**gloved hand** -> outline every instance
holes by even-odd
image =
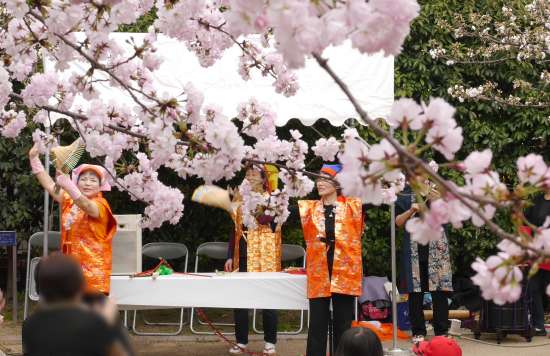
[[[71,197],[74,201],[75,200],[79,199],[82,195],[82,194],[79,189],[73,182],[67,174],[61,174],[56,177],[56,181],[58,185],[64,189]]]
[[[29,159],[31,167],[31,169],[33,174],[37,174],[42,172],[45,171],[41,161],[40,160],[37,145],[35,144],[31,149],[29,152]]]

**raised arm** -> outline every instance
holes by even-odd
[[[34,174],[41,185],[52,197],[56,201],[61,204],[63,200],[63,193],[60,189],[56,194],[55,189],[55,183],[54,181],[45,170],[40,160],[37,145],[35,144],[29,152],[29,158],[31,166],[32,172]]]

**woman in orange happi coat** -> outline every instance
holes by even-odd
[[[101,166],[86,164],[81,165],[73,170],[71,179],[68,175],[58,172],[56,179],[57,185],[62,188],[56,191],[55,184],[40,162],[38,150],[36,144],[29,152],[29,157],[33,173],[44,188],[61,206],[61,248],[63,253],[74,257],[81,263],[86,283],[86,296],[91,300],[110,294],[110,278],[112,267],[112,239],[116,232],[117,226],[108,202],[103,198],[102,191],[109,191],[111,187],[107,181],[106,170]]]
[[[303,200],[298,202],[300,215],[306,246],[307,293],[309,300],[310,323],[307,344],[307,356],[326,356],[327,332],[330,321],[330,304],[332,300],[333,314],[333,322],[331,326],[333,331],[333,350],[337,349],[341,335],[350,328],[354,315],[354,298],[362,293],[362,260],[361,237],[363,229],[363,208],[360,199],[345,197],[339,194],[339,187],[334,178],[341,169],[341,165],[330,165],[324,164],[319,174],[327,179],[320,178],[315,183],[321,200]]]

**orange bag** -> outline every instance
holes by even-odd
[[[366,321],[352,321],[352,327],[363,327],[371,330],[378,336],[381,341],[387,341],[392,339],[393,333],[393,325],[390,323],[380,323],[380,327],[378,327],[373,323]],[[398,329],[397,332],[397,336],[399,339],[406,340],[410,338],[408,334]]]

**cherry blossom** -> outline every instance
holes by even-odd
[[[443,229],[442,226],[432,222],[431,221],[427,221],[417,217],[415,217],[407,221],[406,225],[406,229],[410,234],[412,240],[424,245],[425,245],[432,241],[435,241],[441,238],[443,233]]]
[[[312,148],[312,150],[316,155],[320,157],[325,161],[333,161],[336,155],[340,149],[340,144],[336,138],[332,137],[328,138],[321,138],[317,140],[315,144]]]
[[[29,8],[25,0],[4,0],[3,2],[5,3],[7,10],[17,18],[23,18],[23,17],[29,10]]]
[[[520,157],[517,161],[518,177],[522,183],[529,183],[535,185],[540,181],[547,172],[548,168],[541,155],[530,154],[524,157]]]
[[[440,98],[432,98],[429,103],[424,109],[424,113],[426,122],[429,125],[429,129],[426,140],[428,143],[432,144],[434,148],[440,152],[448,159],[452,159],[455,153],[459,150],[462,145],[463,138],[462,135],[462,128],[458,127],[456,122],[453,117],[456,109],[453,107],[444,100]]]
[[[245,179],[239,187],[239,192],[242,198],[241,210],[243,214],[243,224],[249,228],[256,228],[258,225],[258,218],[262,215],[273,216],[275,224],[281,224],[285,222],[289,215],[288,207],[289,197],[287,193],[276,190],[270,193],[253,191],[249,182]]]
[[[57,141],[53,135],[49,134],[47,134],[39,129],[37,129],[33,132],[32,136],[33,142],[38,145],[37,146],[39,153],[44,154],[47,150],[53,148],[51,147],[57,146]]]
[[[301,173],[291,174],[288,171],[284,170],[280,172],[279,176],[284,185],[284,190],[289,197],[302,197],[308,195],[313,190],[314,186],[314,182],[309,178]]]
[[[414,129],[418,130],[423,127],[422,118],[422,110],[421,106],[416,103],[413,99],[407,98],[401,98],[394,102],[392,106],[391,113],[387,121],[392,125],[396,127],[405,127]]]
[[[27,125],[25,113],[21,111],[17,112],[13,110],[6,111],[0,111],[0,133],[5,137],[12,138],[16,138],[24,127]]]
[[[152,169],[149,159],[142,153],[138,153],[137,156],[139,163],[138,171],[126,175],[118,182],[130,193],[130,197],[134,200],[140,199],[148,204],[144,212],[145,216],[142,223],[142,227],[152,229],[160,227],[164,221],[168,221],[173,224],[177,223],[181,219],[183,212],[183,194],[177,189],[168,187],[158,180],[158,173]]]
[[[21,93],[21,95],[25,104],[31,107],[36,106],[43,106],[48,104],[48,100],[53,96],[56,91],[57,81],[57,77],[53,73],[41,74],[43,73],[38,73],[33,75],[30,82]]]
[[[164,184],[157,178],[160,167],[171,169],[182,178],[197,177],[209,184],[232,178],[247,164],[273,163],[280,167],[281,188],[269,195],[252,192],[246,182],[240,187],[246,226],[254,226],[258,213],[273,216],[278,224],[287,220],[289,197],[305,197],[315,185],[308,175],[306,158],[312,153],[326,161],[339,160],[344,168],[336,177],[345,195],[354,196],[374,205],[391,204],[408,181],[414,191],[424,183],[440,194],[423,206],[419,216],[408,221],[406,227],[415,241],[426,243],[441,238],[446,223],[458,228],[469,220],[476,226],[486,225],[502,237],[491,222],[499,207],[506,206],[521,220],[520,210],[530,194],[550,189],[550,171],[540,155],[530,154],[517,160],[519,186],[507,188],[491,168],[492,152],[487,150],[473,152],[462,162],[441,162],[445,170],[456,170],[465,176],[460,186],[436,174],[437,168],[414,157],[428,150],[438,151],[448,160],[453,160],[463,143],[462,129],[454,118],[456,109],[442,98],[432,98],[425,104],[404,97],[393,103],[388,121],[392,127],[404,131],[393,139],[355,102],[359,116],[381,137],[367,143],[354,128],[348,128],[341,137],[322,138],[310,149],[299,131],[293,130],[289,139],[279,139],[275,129],[275,112],[265,103],[243,97],[235,119],[226,112],[233,109],[211,105],[216,99],[206,97],[191,83],[185,84],[177,94],[163,92],[156,87],[155,72],[164,61],[155,48],[160,34],[171,37],[194,53],[202,66],[213,66],[233,45],[242,52],[235,69],[244,80],[254,81],[258,74],[270,79],[276,93],[292,97],[299,89],[299,79],[294,69],[300,68],[312,57],[330,74],[327,47],[339,45],[348,40],[360,53],[398,55],[420,8],[415,0],[352,0],[333,2],[293,0],[269,1],[221,0],[155,1],[151,0],[57,1],[36,3],[19,0],[0,0],[8,16],[6,26],[0,30],[0,135],[15,139],[31,121],[40,128],[32,134],[42,153],[57,140],[43,132],[52,114],[62,115],[82,137],[91,156],[103,161],[110,173],[113,186],[127,191],[131,198],[145,202],[143,227],[154,229],[166,222],[176,224],[183,215],[183,196],[180,191]],[[548,225],[533,232],[533,238],[528,240],[521,234],[509,236],[499,244],[500,254],[475,262],[476,281],[486,297],[501,303],[518,299],[521,279],[515,260],[535,260],[550,250]],[[153,9],[158,16],[140,44],[131,39],[128,50],[109,35],[121,26],[132,23]],[[450,91],[471,99],[479,99],[496,89],[495,85],[486,83],[476,88],[455,87]],[[122,92],[130,99],[124,103],[100,96],[100,84]],[[43,57],[55,63],[54,71],[37,73],[38,63]],[[532,54],[527,48],[518,52],[521,58],[539,59],[536,49]],[[429,53],[436,57],[447,56],[451,52],[436,48]],[[79,73],[67,72],[74,60],[83,68]],[[15,94],[12,85],[14,81],[22,82],[23,89]],[[541,72],[540,81],[547,81],[547,72]],[[537,9],[525,8],[533,17]],[[86,104],[72,105],[81,98]]]
[[[521,294],[522,289],[521,284],[523,277],[521,270],[516,266],[510,266],[507,262],[510,256],[502,251],[498,255],[492,256],[485,261],[478,257],[471,267],[478,273],[471,280],[481,288],[483,299],[492,300],[497,304],[502,305],[506,303],[513,302],[517,300]]]
[[[2,108],[6,106],[9,100],[9,94],[12,90],[12,86],[10,81],[9,78],[9,74],[0,63],[0,108]]]
[[[269,109],[267,105],[262,103],[258,103],[254,98],[251,98],[248,103],[244,103],[239,106],[237,119],[243,123],[243,127],[242,132],[249,136],[253,137],[259,140],[272,136],[275,136],[275,125],[276,113]]]
[[[228,23],[228,31],[238,38],[239,35],[259,32],[263,32],[266,28],[267,24],[266,12],[266,4],[262,1],[232,0],[227,2],[229,9],[228,13],[225,17]]]
[[[366,2],[359,0],[352,0],[347,3],[348,9],[348,21],[356,28],[351,36],[352,44],[363,53],[373,53],[383,50],[386,55],[397,55],[400,51],[404,38],[408,35],[411,21],[418,15],[420,8],[415,0],[386,1],[380,0]],[[380,26],[381,22],[388,26]]]
[[[471,210],[466,207],[461,201],[451,194],[446,194],[445,199],[447,204],[447,208],[450,213],[449,216],[449,221],[454,228],[461,228],[464,222],[471,218],[472,214]]]
[[[489,167],[491,163],[492,157],[492,152],[488,149],[481,152],[477,151],[472,152],[468,156],[464,161],[464,168],[468,174],[473,175],[486,172]]]

